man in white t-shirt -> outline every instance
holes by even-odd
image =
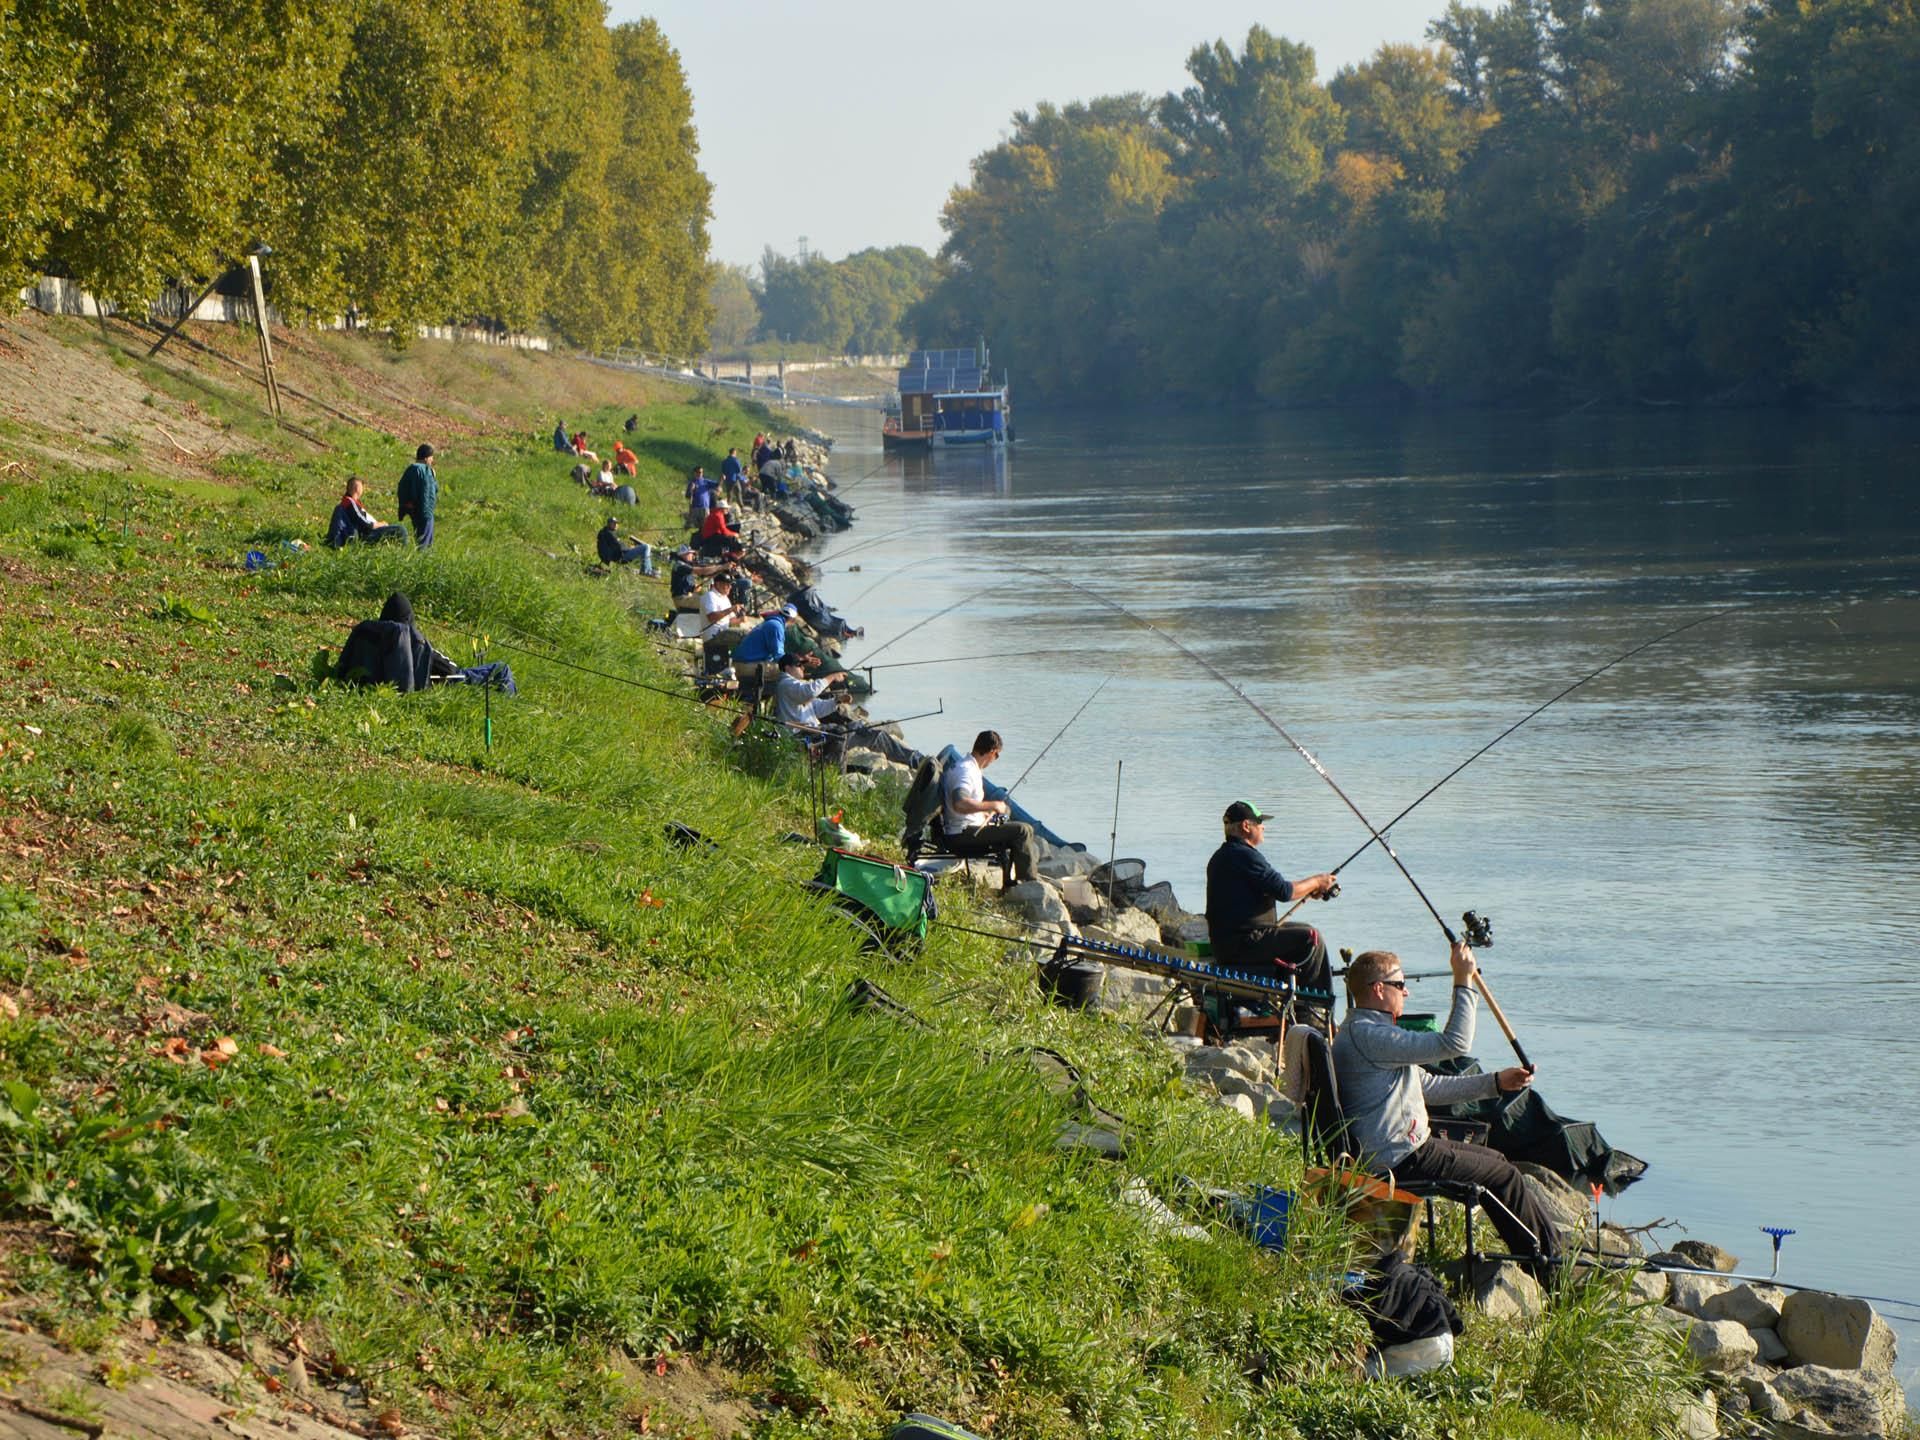
[[[700,635],[705,662],[709,669],[723,669],[732,651],[744,637],[745,631],[739,627],[742,614],[732,603],[732,576],[724,571],[712,577],[709,589],[700,596],[700,613],[705,623]]]
[[[984,730],[976,737],[970,754],[952,762],[942,778],[942,826],[947,850],[957,855],[984,854],[1010,848],[1014,883],[1035,878],[1037,863],[1032,826],[1009,819],[1010,803],[986,798],[982,771],[1001,755],[1002,739],[994,730]]]

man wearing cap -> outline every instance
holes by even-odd
[[[673,552],[673,563],[670,570],[670,594],[673,610],[699,611],[700,607],[698,580],[713,576],[723,570],[722,564],[697,564],[697,554],[691,546],[684,546]]]
[[[1296,882],[1287,881],[1258,851],[1268,816],[1248,801],[1236,800],[1222,815],[1226,838],[1207,863],[1206,917],[1215,961],[1224,967],[1287,975],[1304,988],[1330,992],[1331,974],[1325,947],[1317,930],[1310,926],[1277,924],[1275,903],[1328,895],[1336,886],[1331,874],[1315,874]]]
[[[842,746],[872,750],[909,768],[917,768],[926,758],[883,729],[863,723],[840,707],[846,692],[829,693],[845,683],[845,673],[810,680],[804,672],[820,658],[795,652],[784,655],[779,661],[780,679],[774,691],[777,718],[810,741],[824,740],[835,757]]]
[[[730,526],[732,503],[722,498],[705,516],[700,529],[697,547],[704,554],[716,555],[740,549],[740,535]]]
[[[412,525],[418,549],[430,546],[434,537],[434,519],[438,493],[437,476],[431,462],[436,452],[431,444],[423,443],[417,448],[415,460],[403,473],[398,486],[398,514]]]
[[[596,537],[597,554],[602,562],[608,564],[622,564],[638,562],[644,575],[651,576],[655,574],[652,558],[652,546],[629,537],[630,545],[623,543],[616,516],[610,515]]]
[[[743,615],[732,603],[733,577],[730,571],[722,570],[711,578],[708,591],[700,597],[700,610],[704,624],[700,636],[703,646],[703,660],[707,670],[718,670],[726,667],[735,648],[741,643],[745,633],[740,627]]]

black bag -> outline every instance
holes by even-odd
[[[915,1413],[907,1415],[889,1434],[889,1440],[980,1440],[977,1436],[947,1421],[923,1414]]]
[[[1465,1325],[1437,1277],[1426,1266],[1407,1263],[1397,1249],[1389,1251],[1363,1284],[1345,1298],[1367,1317],[1376,1348],[1384,1349],[1445,1334],[1460,1335]]]
[[[902,845],[910,864],[914,861],[924,847],[928,828],[940,811],[943,797],[940,783],[943,771],[937,759],[929,758],[917,770],[904,804]]]

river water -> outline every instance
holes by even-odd
[[[1274,813],[1265,849],[1285,874],[1331,868],[1367,834],[1310,767],[1226,688],[1153,634],[1031,568],[1096,588],[1205,655],[1308,747],[1374,823],[1383,823],[1466,756],[1562,687],[1650,637],[1714,610],[1723,613],[1602,675],[1518,730],[1394,828],[1395,848],[1450,922],[1471,906],[1495,921],[1485,973],[1537,1065],[1543,1097],[1652,1164],[1645,1179],[1605,1205],[1625,1225],[1670,1218],[1767,1270],[1766,1225],[1789,1225],[1781,1278],[1920,1304],[1911,1216],[1920,1184],[1920,681],[1920,422],[1744,415],[1630,417],[1318,416],[1204,419],[1024,415],[1010,456],[884,457],[870,416],[840,411],[804,417],[837,435],[834,473],[859,515],[855,530],[822,544],[823,594],[869,632],[847,655],[881,664],[1017,651],[1006,658],[877,670],[876,717],[946,708],[904,730],[924,750],[996,727],[1007,744],[992,778],[1009,785],[1105,679],[1106,688],[1018,789],[1016,797],[1065,836],[1107,852],[1118,784],[1117,846],[1199,911],[1223,807],[1242,796]],[[1341,897],[1303,912],[1336,946],[1395,948],[1411,970],[1444,970],[1445,941],[1411,889],[1376,848],[1345,870]],[[1920,1324],[1900,1324],[1908,1390],[1920,1372]],[[1449,991],[1440,979],[1415,985],[1410,1009],[1445,1009]],[[1484,1014],[1476,1051],[1490,1065],[1505,1059],[1500,1033]],[[880,655],[887,639],[964,600]],[[836,566],[833,555],[904,526]]]

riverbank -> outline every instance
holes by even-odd
[[[749,439],[766,415],[538,357],[283,345],[287,385],[376,425],[296,411],[313,441],[276,431],[225,368],[153,367],[83,324],[5,328],[19,352],[53,357],[151,422],[82,432],[12,381],[0,498],[0,791],[0,1054],[7,1078],[4,1315],[83,1354],[100,1384],[140,1387],[161,1339],[209,1344],[238,1359],[229,1405],[307,1404],[350,1429],[447,1433],[877,1435],[905,1409],[939,1410],[984,1435],[1650,1434],[1669,1414],[1671,1349],[1594,1293],[1523,1329],[1473,1317],[1453,1372],[1409,1386],[1360,1381],[1361,1322],[1334,1294],[1348,1235],[1336,1213],[1303,1206],[1283,1253],[1262,1250],[1210,1209],[1205,1189],[1301,1188],[1298,1146],[1191,1093],[1165,1047],[1105,1018],[1050,1007],[999,942],[938,930],[920,964],[890,965],[804,889],[819,852],[781,837],[811,828],[806,776],[791,745],[738,745],[646,639],[664,584],[592,564],[592,534],[605,516],[546,443],[556,415],[599,440],[637,414],[634,530],[671,534],[685,470]],[[484,709],[457,687],[409,697],[312,685],[307,664],[397,588],[411,594],[423,630],[459,660],[509,660],[521,693]],[[443,452],[435,548],[309,551],[347,469],[367,474],[375,513],[390,517],[392,479],[422,438]],[[89,1397],[24,1354],[12,1394],[80,1420]],[[1123,1156],[1062,1144],[1086,1123],[1085,1099],[1125,1119]],[[846,794],[848,824],[890,836],[897,800],[880,788]],[[1006,921],[961,885],[941,888],[942,917],[991,929]],[[1086,1091],[1056,1094],[1028,1057],[1041,1044],[1071,1059]],[[879,983],[925,1024],[845,1003],[858,979]],[[1143,1193],[1201,1233],[1169,1232]],[[676,821],[716,848],[677,844]]]

